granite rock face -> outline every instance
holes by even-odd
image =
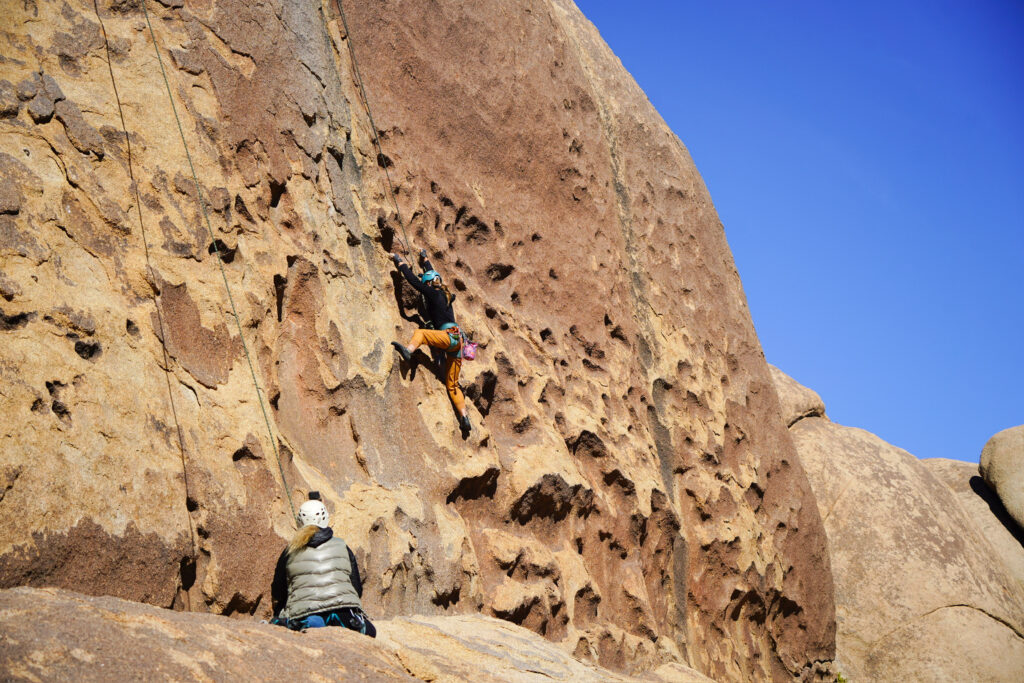
[[[1024,532],[1008,514],[998,497],[977,473],[977,469],[972,463],[936,458],[921,460],[935,476],[951,488],[976,527],[989,542],[996,554],[1019,582],[1024,586]]]
[[[838,667],[850,681],[1016,681],[1024,667],[1024,575],[1020,574],[1021,543],[1004,527],[979,493],[980,478],[970,476],[971,464],[958,467],[918,459],[863,430],[838,425],[823,417],[808,417],[794,423],[790,430],[815,492],[828,537],[836,590]]]
[[[182,609],[232,615],[267,615],[273,563],[293,529],[291,506],[319,489],[366,576],[365,608],[375,617],[483,613],[525,626],[587,661],[631,673],[683,662],[719,680],[827,677],[834,646],[833,587],[821,518],[779,407],[720,222],[690,157],[586,19],[567,1],[346,2],[348,34],[333,3],[213,1],[110,2],[1,0],[4,17],[0,133],[0,412],[0,575],[4,585],[56,586]],[[408,337],[420,320],[415,298],[386,258],[407,243],[427,251],[454,291],[460,321],[481,345],[481,357],[461,370],[475,430],[464,440],[428,355],[407,368],[388,344]],[[384,149],[377,153],[349,50],[354,48]]]
[[[1024,425],[1002,430],[992,437],[986,444],[981,453],[979,465],[979,472],[991,489],[995,491],[1006,510],[1015,521],[1020,529],[1024,529]]]
[[[375,640],[342,628],[321,628],[299,633],[276,626],[206,614],[174,612],[111,597],[94,597],[56,589],[23,588],[0,590],[0,627],[3,633],[0,666],[6,680],[58,680],[95,681],[151,679],[176,680],[270,680],[479,681],[486,683],[545,680],[674,683],[703,683],[711,680],[680,664],[667,664],[639,679],[579,662],[558,647],[526,629],[495,618],[477,615],[394,618],[377,622],[378,636]]]

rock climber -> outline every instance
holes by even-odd
[[[425,344],[445,352],[445,385],[451,401],[457,413],[460,427],[464,433],[468,433],[471,427],[467,411],[464,395],[458,384],[462,363],[462,338],[452,307],[454,297],[428,259],[425,250],[420,250],[420,258],[425,272],[418,279],[399,254],[392,253],[393,262],[406,279],[424,297],[428,317],[438,329],[417,329],[407,346],[396,341],[391,343],[406,362],[410,362],[412,355],[420,345]]]
[[[372,637],[376,637],[376,630],[363,611],[361,606],[362,584],[355,556],[345,542],[334,534],[329,524],[329,516],[318,492],[313,491],[299,509],[298,516],[301,526],[278,560],[272,587],[272,598],[274,605],[274,624],[283,625],[295,630],[327,626],[343,626]]]

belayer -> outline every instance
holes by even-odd
[[[271,623],[285,626],[293,630],[327,626],[343,626],[372,637],[376,637],[376,630],[361,608],[362,583],[355,556],[342,539],[334,535],[329,523],[328,512],[316,491],[309,493],[309,499],[300,506],[298,516],[301,526],[278,560],[272,587],[272,600],[274,604],[274,618]]]
[[[468,432],[471,427],[467,412],[464,395],[458,384],[462,363],[463,339],[452,308],[454,297],[428,259],[425,250],[420,250],[420,256],[425,272],[418,279],[399,254],[392,252],[392,259],[407,281],[423,296],[428,317],[438,329],[416,329],[408,345],[396,341],[391,343],[406,362],[411,361],[412,354],[422,343],[445,352],[445,385],[451,401],[457,413],[460,427],[463,432]]]

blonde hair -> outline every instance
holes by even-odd
[[[444,292],[446,299],[446,304],[450,307],[454,298],[447,286],[441,278],[437,278],[440,280],[440,289]]]
[[[301,527],[295,534],[288,546],[287,553],[291,555],[307,546],[309,542],[315,534],[321,528],[316,525],[312,524]]]

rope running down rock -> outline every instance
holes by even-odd
[[[341,0],[334,0],[340,18],[345,31],[344,39],[348,47],[353,67],[353,71],[371,127],[372,135],[380,162],[379,165],[383,168],[391,197],[404,238],[404,245],[409,255],[414,254],[412,244],[408,237],[398,203],[395,190],[391,180],[387,165],[387,158],[383,153],[377,129],[372,113],[370,103],[364,85],[351,37],[351,33],[342,7]]]
[[[95,12],[103,35],[106,59],[120,119],[126,143],[128,172],[134,194],[147,268],[151,282],[156,283],[155,272],[151,264],[149,246],[142,214],[138,185],[135,176],[131,143],[113,70],[108,37],[98,6],[98,0],[93,0]],[[190,493],[187,465],[183,435],[174,400],[173,391],[170,379],[171,372],[162,312],[157,302],[157,295],[154,291],[154,303],[162,349],[165,379],[167,384],[168,396],[178,438],[186,502],[186,510],[192,547],[192,559],[194,563],[198,555],[198,546],[195,527],[191,514],[187,509]],[[188,591],[184,590],[187,611],[191,611],[191,598]]]
[[[192,175],[197,193],[197,200],[216,254],[218,264],[244,352],[250,371],[259,403],[277,463],[285,493],[294,520],[298,525],[298,519],[286,480],[277,445],[248,348],[223,264],[220,249],[207,212],[200,185],[174,101],[170,86],[162,60],[157,39],[148,12],[146,0],[142,0],[141,4],[144,12],[146,21],[153,43],[160,70]]]

